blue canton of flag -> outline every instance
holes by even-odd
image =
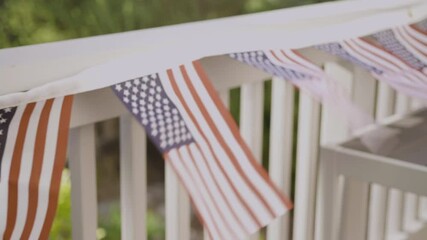
[[[9,107],[11,108],[0,109],[0,181],[1,179],[1,173],[2,159],[4,152],[6,141],[8,131],[10,123],[15,113],[16,109],[16,107]]]

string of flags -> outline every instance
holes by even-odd
[[[128,80],[110,87],[145,130],[148,137],[163,155],[164,159],[174,170],[188,192],[200,219],[212,239],[243,239],[266,225],[292,208],[292,203],[273,183],[267,173],[257,161],[240,135],[236,124],[218,96],[199,62],[193,61],[157,73]],[[56,210],[61,174],[65,164],[68,133],[72,101],[72,95],[4,109],[0,109],[0,237],[4,239],[47,239]],[[417,98],[427,99],[427,19],[418,23],[386,30],[367,36],[314,46],[318,49],[340,57],[363,68],[379,80],[387,83],[398,91]],[[333,78],[329,76],[319,67],[293,49],[261,50],[229,54],[232,58],[289,81],[324,104],[334,104],[348,115],[350,123],[357,128],[358,123],[372,120],[355,106]]]

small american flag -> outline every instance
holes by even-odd
[[[231,116],[215,92],[201,66],[198,62],[192,62],[163,72],[130,80],[112,87],[115,92],[126,106],[144,127],[148,136],[155,144],[162,153],[167,163],[171,165],[189,193],[196,210],[212,239],[242,239],[258,230],[291,208],[291,204],[275,187],[265,171],[257,162],[240,135],[237,127]]]
[[[15,107],[0,109],[0,164],[1,168],[0,185],[0,239],[48,239],[51,226],[55,215],[58,197],[60,180],[65,162],[68,133],[72,100],[71,95]]]
[[[396,89],[414,97],[427,99],[427,83],[426,74],[423,72],[425,68],[422,62],[418,62],[412,59],[408,60],[410,56],[407,52],[403,53],[401,48],[396,48],[396,42],[388,42],[387,45],[393,45],[394,50],[390,51],[372,41],[371,39],[365,38],[356,38],[343,41],[339,43],[329,43],[316,46],[317,48],[341,57],[354,63],[369,71],[373,76],[382,81],[386,82]],[[398,51],[401,53],[392,53]]]
[[[352,129],[356,129],[373,121],[371,117],[366,113],[362,111],[359,107],[352,103],[346,92],[340,88],[336,81],[331,77],[326,75],[322,69],[304,57],[296,50],[289,49],[287,50],[264,50],[230,54],[231,57],[239,61],[260,69],[270,74],[284,79],[289,81],[296,86],[302,91],[306,92],[317,100],[334,107],[344,113]]]

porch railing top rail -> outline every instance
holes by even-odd
[[[362,1],[344,1],[312,5],[256,14],[136,31],[58,42],[0,50],[0,79],[5,79],[0,90],[0,108],[62,95],[67,95],[102,88],[125,80],[160,71],[172,66],[204,57],[234,52],[270,48],[298,48],[367,34],[397,25],[419,21],[427,16],[427,2],[423,0],[396,0],[390,1],[378,0]],[[262,36],[262,40],[256,36]]]

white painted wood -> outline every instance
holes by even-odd
[[[241,86],[240,95],[240,122],[239,126],[242,137],[246,142],[253,153],[258,162],[261,163],[262,159],[263,130],[263,121],[264,99],[264,81],[254,83],[250,84],[245,84]],[[255,240],[259,239],[259,233],[254,233],[250,238],[251,240]]]
[[[240,97],[240,132],[243,138],[251,149],[255,156],[258,161],[262,161],[263,121],[264,99],[264,81],[259,81],[261,82],[250,84],[245,84],[241,86]]]
[[[146,136],[142,126],[137,121],[133,116],[128,114],[120,117],[120,183],[121,197],[120,201],[121,207],[121,232],[123,240],[146,240],[146,207],[147,203],[146,194],[147,190],[146,167]]]
[[[342,141],[349,136],[350,132],[349,126],[345,115],[333,106],[326,104],[322,105],[321,127],[320,142],[322,145],[341,142]],[[334,62],[326,62],[324,65],[324,70],[326,74],[336,80],[338,84],[344,91],[348,93],[349,98],[351,98],[351,94],[353,82],[353,77],[352,73],[345,68],[338,64]]]
[[[273,78],[272,83],[271,106],[270,140],[269,159],[269,175],[274,183],[278,186],[280,190],[288,196],[291,196],[292,170],[292,158],[293,136],[294,114],[294,88],[291,83],[279,78]],[[289,214],[287,214],[273,222],[267,227],[266,240],[275,240],[279,239],[286,240],[290,239],[290,218]]]
[[[165,176],[165,189],[166,193],[165,198],[166,204],[165,208],[166,222],[166,240],[186,240],[190,239],[190,234],[191,226],[190,222],[191,218],[190,211],[190,203],[188,195],[170,165],[166,163]]]
[[[420,197],[419,202],[419,219],[425,221],[423,222],[427,222],[427,197]],[[425,194],[424,196],[426,196]]]
[[[223,90],[219,92],[219,96],[223,103],[227,108],[229,108],[230,102],[230,92],[227,88],[226,90]]]
[[[335,216],[332,217],[336,224],[333,229],[334,237],[340,239],[356,240],[365,238],[366,234],[366,223],[368,203],[368,184],[362,182],[347,178],[339,182],[340,178],[336,178],[335,181],[339,181],[334,185],[344,185],[336,190],[338,199],[335,200]],[[355,104],[368,114],[372,113],[375,94],[374,82],[372,78],[366,73],[360,69],[348,64],[326,63],[325,70],[329,75],[333,76],[348,93],[352,97]],[[321,138],[326,143],[326,139],[330,138],[329,143],[341,141],[345,138],[350,136],[349,126],[344,122],[345,116],[337,116],[336,112],[334,116],[330,117],[332,121],[329,128],[333,136],[329,136],[327,132],[323,133],[323,128]],[[364,127],[358,124],[357,127]],[[322,121],[322,125],[327,123]],[[323,121],[331,121],[326,119]],[[340,123],[337,119],[341,119]],[[339,129],[342,129],[340,134]],[[355,131],[358,129],[351,129]]]
[[[70,123],[70,128],[81,126],[106,120],[123,115],[128,113],[127,109],[123,105],[110,88],[106,88],[98,90],[89,92],[75,95],[73,102],[71,118]]]
[[[69,161],[71,177],[72,224],[72,235],[73,239],[90,240],[96,239],[97,221],[97,201],[96,178],[96,160],[95,135],[94,124],[87,125],[78,128],[70,130],[69,155]]]
[[[403,222],[403,229],[405,232],[412,233],[419,231],[423,226],[423,224],[418,218],[418,196],[412,193],[408,192],[404,193],[404,201]]]
[[[393,114],[394,112],[394,99],[395,93],[393,89],[390,86],[385,83],[379,80],[378,84],[377,103],[376,118],[377,120],[381,120]]]
[[[296,175],[294,210],[293,239],[296,240],[309,240],[313,239],[314,233],[314,213],[317,165],[318,156],[319,136],[320,105],[304,93],[300,92],[299,106],[297,148]]]
[[[402,237],[407,235],[403,233],[404,221],[403,223],[404,215],[404,199],[403,192],[397,189],[391,188],[388,193],[387,217],[386,226],[386,237],[391,239],[398,238]],[[404,115],[409,111],[410,105],[410,98],[400,93],[396,93],[395,106],[395,113],[400,115]]]
[[[329,154],[329,152],[321,150],[319,166],[319,173],[317,193],[316,211],[315,240],[333,240],[338,239],[339,230],[338,229],[338,213],[340,213],[340,207],[339,188],[339,176],[336,170],[336,165],[335,163]]]
[[[369,202],[368,221],[367,240],[371,240],[384,239],[385,235],[387,207],[387,188],[378,184],[372,183],[370,187],[370,191]],[[375,116],[377,121],[380,121],[393,114],[394,110],[394,92],[391,87],[383,82],[378,82],[378,92]]]
[[[315,233],[315,239],[333,239],[337,237],[341,213],[341,209],[342,189],[339,189],[339,177],[334,175],[333,170],[334,166],[330,166],[330,162],[326,161],[319,165],[319,182],[317,187],[316,210]],[[350,132],[349,125],[346,116],[332,105],[326,104],[322,106],[320,142],[323,145],[340,142],[349,136]],[[353,75],[347,67],[334,62],[325,62],[324,69],[326,74],[336,80],[340,87],[351,97],[353,85]]]
[[[319,4],[270,12],[197,23],[192,23],[109,35],[15,48],[0,51],[0,79],[8,79],[0,91],[1,95],[13,92],[22,92],[41,85],[61,80],[67,82],[58,89],[67,94],[82,90],[87,91],[96,88],[110,85],[123,79],[129,79],[165,69],[171,66],[202,57],[255,49],[278,48],[298,48],[346,38],[364,35],[393,26],[410,23],[426,17],[426,6],[422,0],[389,0],[385,5],[383,0],[354,1],[339,1],[335,3]],[[158,56],[179,49],[186,49],[159,61],[152,61]],[[254,34],[263,34],[262,40],[249,37]],[[283,32],[289,32],[285,42],[282,37]],[[172,37],[175,41],[163,41]],[[53,96],[45,93],[45,97],[49,98]],[[204,45],[199,42],[206,42],[209,46]],[[273,25],[277,27],[265,28]],[[224,36],[223,32],[230,33]],[[142,70],[141,65],[146,66]],[[97,69],[102,71],[95,73]]]

